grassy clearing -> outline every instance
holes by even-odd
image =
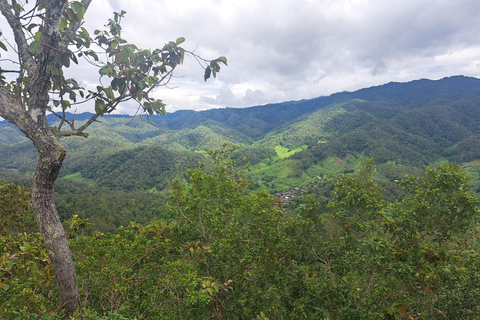
[[[76,173],[67,175],[63,177],[63,179],[70,180],[76,182],[84,183],[88,185],[93,187],[97,185],[95,183],[94,181],[90,179],[84,178],[80,172],[78,172]]]
[[[342,166],[342,162],[337,158],[330,157],[320,162],[318,170],[323,173],[323,175],[330,177],[334,177],[339,175],[343,173],[346,169]]]
[[[277,146],[276,145],[275,150],[277,154],[280,159],[285,159],[289,157],[298,152],[306,150],[309,147],[306,145],[302,145],[301,147],[291,150],[288,149],[288,148],[281,146]]]
[[[267,166],[263,166],[259,169],[254,171],[255,175],[257,175],[263,177],[271,177],[275,179],[280,178],[286,178],[291,173],[291,169],[288,166],[288,162],[286,161],[277,161],[270,164],[272,165]]]

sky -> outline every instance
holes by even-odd
[[[193,58],[186,58],[185,64],[179,67],[168,88],[160,87],[154,93],[155,97],[160,98],[167,104],[167,113],[182,109],[200,110],[229,107],[246,107],[286,101],[306,99],[393,82],[404,82],[424,78],[433,80],[455,75],[478,77],[480,72],[480,1],[475,0],[175,0],[93,0],[87,14],[85,27],[92,31],[102,27],[115,11],[127,11],[122,23],[124,38],[140,47],[153,49],[179,37],[186,37],[183,48],[194,51],[208,60],[223,56],[228,58],[228,67],[223,67],[217,78],[204,83],[203,70]],[[83,66],[69,71],[69,75],[77,78],[86,87],[95,87],[98,82],[98,73]],[[135,105],[126,104],[119,107],[118,112],[132,114],[137,110]],[[92,106],[79,107],[77,112],[92,111]]]

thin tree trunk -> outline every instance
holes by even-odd
[[[52,136],[46,140],[44,134],[42,138],[35,141],[39,155],[38,163],[34,176],[32,186],[32,200],[33,210],[43,237],[45,246],[53,266],[62,302],[67,314],[72,315],[79,306],[78,285],[73,261],[66,236],[55,206],[54,199],[54,183],[57,177],[66,154],[66,150],[64,146],[60,144],[57,138]]]

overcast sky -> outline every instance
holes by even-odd
[[[476,77],[480,76],[480,0],[176,0],[94,0],[86,15],[87,29],[101,28],[114,11],[124,10],[128,13],[123,21],[123,36],[140,47],[153,49],[179,37],[186,37],[184,48],[194,50],[204,58],[216,58],[221,55],[228,58],[229,67],[223,67],[217,79],[203,82],[203,71],[193,59],[188,59],[176,72],[177,77],[170,85],[176,89],[159,88],[155,94],[167,104],[167,112],[183,109],[199,110],[224,107],[245,107],[292,100],[307,99],[343,91],[349,91],[390,82],[404,82],[422,78],[435,79],[461,74]],[[76,69],[72,75],[80,79],[85,86],[97,84],[99,74],[91,75]],[[135,113],[134,106],[125,105],[120,108],[121,113]]]

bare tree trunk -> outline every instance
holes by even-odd
[[[66,154],[66,150],[64,146],[60,144],[57,138],[53,136],[48,139],[43,135],[35,141],[39,155],[38,163],[34,176],[32,186],[32,197],[33,211],[37,220],[44,242],[47,251],[53,266],[62,302],[67,314],[72,315],[79,306],[78,285],[73,261],[66,236],[55,206],[54,199],[54,183],[57,177]]]

